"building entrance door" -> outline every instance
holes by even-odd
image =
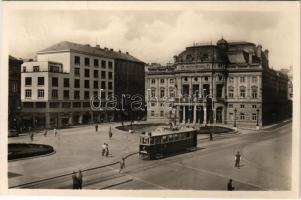
[[[216,111],[216,123],[222,123],[222,107],[218,107]]]

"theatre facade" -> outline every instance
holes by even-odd
[[[216,44],[195,44],[187,48],[182,52],[174,57],[174,62],[163,66],[156,64],[152,64],[147,67],[145,77],[145,97],[147,105],[147,119],[150,121],[197,124],[232,124],[235,126],[262,126],[286,119],[291,117],[292,109],[292,104],[288,97],[288,76],[278,71],[274,70],[269,67],[269,50],[263,50],[261,45],[243,41],[239,42],[228,42],[221,38]]]

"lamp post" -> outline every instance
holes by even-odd
[[[214,122],[214,100],[212,97],[212,116],[213,124]],[[212,130],[210,134],[210,141],[214,140],[213,139],[214,129],[214,124],[212,126]]]
[[[234,128],[236,128],[236,117],[237,109],[235,107],[234,112]]]
[[[146,93],[147,98],[146,109],[147,116],[148,114],[149,109],[150,111],[149,107],[150,109],[150,104],[149,106],[150,102],[151,90],[149,87],[147,90],[147,95]]]
[[[147,108],[149,105],[151,92],[151,89],[147,89]]]
[[[194,100],[194,107],[193,118],[194,116],[193,121],[194,126],[196,123],[196,106],[198,98],[197,93],[200,91],[196,90],[194,94],[195,95]]]
[[[256,128],[258,131],[259,127],[259,110],[258,107],[256,111],[257,111],[256,121],[257,119]]]
[[[213,125],[215,120],[213,119],[215,118],[214,111],[214,100],[212,96],[212,108],[211,106],[212,112],[212,121]]]
[[[207,105],[205,105],[205,101],[209,95],[206,95],[205,97],[206,91],[205,93],[206,89],[203,89],[203,103],[204,117],[204,123],[203,121],[205,127],[207,124],[207,111],[206,113],[207,107],[206,109]],[[206,102],[207,104],[207,101]]]
[[[259,120],[258,122],[259,114],[259,109],[255,110],[257,111],[257,121],[256,126],[259,126]]]
[[[172,106],[175,107],[174,110],[175,114],[174,112],[174,126],[176,126],[177,116],[178,112],[177,114],[177,105],[172,104],[174,105]],[[176,98],[180,98],[178,94],[178,88],[177,84],[175,84],[174,99],[175,102],[176,100]]]

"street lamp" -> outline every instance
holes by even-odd
[[[147,107],[149,107],[150,98],[151,94],[151,90],[149,87],[147,90]]]
[[[177,105],[175,105],[176,98],[179,98],[178,93],[178,86],[176,83],[175,85],[174,88],[175,86],[174,97],[173,107],[174,115],[174,126],[176,126],[177,116]]]
[[[258,127],[259,125],[259,109],[257,108],[256,112],[257,110],[257,118],[256,116],[257,120],[256,126]]]
[[[197,95],[199,91],[197,89],[194,93],[194,111],[193,115],[194,113],[193,120],[194,126],[196,123],[196,106],[198,98],[198,95]]]
[[[205,106],[205,100],[207,100],[207,96],[208,98],[209,94],[205,96],[206,92],[206,89],[203,89],[203,105],[204,115],[203,119],[204,117],[204,122],[203,122],[206,127],[207,121],[207,114],[206,109],[207,105]],[[207,103],[207,101],[206,102]]]
[[[234,112],[234,126],[236,129],[236,117],[237,109],[235,107]]]
[[[212,116],[213,124],[214,122],[214,100],[212,96]],[[214,124],[212,126],[212,130],[210,134],[210,141],[214,140],[213,139],[214,129]]]
[[[215,119],[214,112],[214,98],[212,96],[212,109],[211,107],[212,111],[212,124],[214,124],[214,117]]]

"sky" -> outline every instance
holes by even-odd
[[[222,37],[229,41],[247,41],[262,45],[264,49],[268,49],[270,53],[269,56],[270,67],[275,69],[286,68],[292,65],[298,65],[299,53],[295,43],[299,44],[299,32],[295,30],[299,26],[294,19],[296,15],[287,10],[267,11],[256,11],[252,10],[248,11],[218,10],[200,10],[196,9],[192,10],[187,9],[169,10],[149,10],[146,8],[142,10],[104,10],[100,9],[94,10],[89,9],[73,10],[63,9],[57,10],[27,10],[16,10],[9,12],[7,20],[8,25],[7,27],[9,50],[10,55],[20,58],[33,58],[36,52],[62,41],[69,41],[84,44],[89,44],[93,46],[98,44],[102,47],[108,47],[116,50],[127,51],[132,55],[147,63],[153,62],[158,63],[165,64],[173,61],[173,57],[195,42],[212,42],[214,43]]]

